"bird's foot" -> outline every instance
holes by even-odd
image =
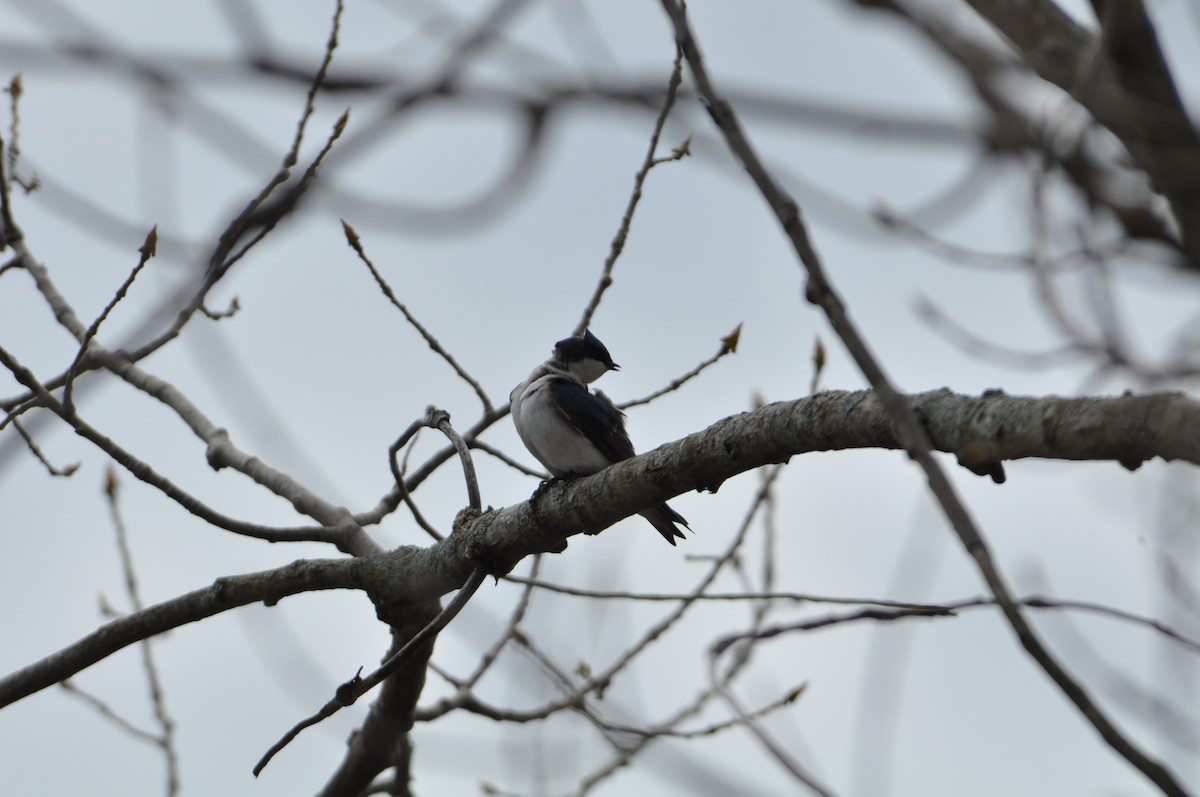
[[[537,499],[551,488],[565,485],[581,477],[579,474],[569,474],[559,477],[554,477],[541,481],[531,497],[531,501]]]
[[[541,481],[530,498],[536,501],[539,498],[553,486],[563,481],[561,478],[553,477],[552,478]]]

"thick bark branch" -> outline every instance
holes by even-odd
[[[358,560],[300,560],[275,570],[218,579],[212,585],[114,620],[69,646],[0,680],[0,708],[72,676],[123,648],[167,631],[237,607],[259,602],[272,605],[285,596],[316,590],[361,587],[363,578],[354,571]]]
[[[504,573],[530,553],[562,551],[569,536],[600,531],[650,505],[692,490],[714,489],[732,476],[804,453],[861,448],[900,449],[886,412],[872,391],[832,392],[775,404],[724,419],[706,429],[591,476],[547,490],[536,499],[481,514],[463,510],[450,537],[427,548],[405,546],[384,554],[345,560],[298,561],[277,570],[221,579],[212,585],[111,622],[72,645],[0,680],[0,707],[61,681],[124,647],[163,632],[239,606],[261,601],[271,604],[288,595],[314,590],[341,588],[364,590],[398,622],[390,613],[406,605],[424,616],[429,603],[462,585],[478,563]],[[993,392],[977,398],[939,389],[908,398],[935,448],[978,463],[1027,458],[1116,461],[1130,468],[1152,457],[1200,463],[1200,403],[1175,393],[1105,398],[1015,397]]]

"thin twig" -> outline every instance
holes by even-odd
[[[402,500],[410,509],[418,525],[434,539],[439,540],[443,539],[443,535],[426,520],[411,499],[411,495],[405,481],[405,472],[407,465],[407,450],[405,456],[405,462],[403,466],[397,461],[397,454],[407,446],[408,442],[416,436],[420,430],[426,426],[425,419],[420,419],[412,423],[388,449],[389,467],[393,476],[395,486]]]
[[[60,469],[51,464],[30,435],[18,419],[14,418],[11,423],[23,439],[33,455],[41,462],[51,476],[60,477],[69,477],[78,471],[81,463],[76,462]]]
[[[325,143],[293,187],[270,205],[247,205],[244,217],[239,217],[223,232],[216,254],[220,258],[211,262],[203,284],[191,302],[181,313],[174,326],[157,339],[149,342],[130,355],[133,360],[140,359],[164,344],[181,331],[183,323],[202,307],[209,291],[230,269],[271,233],[282,219],[293,211],[315,178],[320,167],[345,130],[349,120],[348,108],[335,122]],[[235,244],[254,227],[256,232],[235,252],[229,254]],[[279,184],[267,183],[266,194],[274,190]],[[285,178],[291,174],[286,169],[275,176]]]
[[[660,164],[680,160],[690,154],[690,139],[675,148],[670,156],[660,158],[656,157],[660,138],[673,105],[682,79],[683,52],[678,46],[662,107],[656,119],[645,158],[634,179],[634,186],[618,229],[610,245],[610,250],[604,262],[600,279],[573,333],[580,337],[588,327],[605,291],[611,286],[613,269],[624,248],[636,209],[642,197],[644,183],[650,171]]]
[[[315,714],[297,724],[269,749],[254,767],[253,774],[257,777],[273,757],[305,729],[320,722],[345,707],[352,705],[357,699],[387,678],[415,651],[432,640],[463,608],[487,577],[486,568],[479,567],[475,569],[449,604],[427,625],[418,632],[376,670],[364,678],[357,674],[350,680],[338,687],[333,698]]]
[[[17,380],[32,392],[38,404],[53,412],[66,422],[81,436],[96,445],[137,478],[154,487],[188,511],[211,525],[237,534],[272,541],[310,541],[331,542],[340,546],[355,544],[350,538],[361,539],[363,545],[375,545],[360,529],[355,534],[349,527],[336,524],[288,529],[279,529],[241,521],[214,510],[158,472],[152,467],[88,424],[77,414],[67,414],[60,402],[37,380],[36,376],[0,345],[0,364],[9,369]],[[0,426],[15,418],[11,413]],[[265,467],[265,463],[255,460],[258,467]],[[323,506],[322,510],[335,511],[331,507]],[[262,482],[261,474],[256,480]]]
[[[533,587],[526,586],[513,610],[510,614],[506,627],[497,637],[496,642],[479,659],[474,670],[463,683],[463,687],[468,689],[473,687],[484,675],[503,649],[518,634],[518,627],[523,620],[531,604],[534,591]],[[538,554],[533,557],[530,572],[531,577],[535,577],[539,571],[543,560],[543,554]]]
[[[767,489],[764,499],[764,508],[762,514],[763,535],[761,558],[761,584],[759,588],[766,593],[773,591],[775,587],[777,551],[776,546],[778,535],[776,524],[777,507],[774,490]],[[773,602],[766,599],[754,602],[753,628],[760,628],[766,621],[767,616],[775,606]],[[760,479],[765,484],[770,477],[770,469],[760,470]],[[745,652],[747,664],[753,647],[748,644]],[[780,465],[774,467],[781,468],[784,466]]]
[[[140,643],[142,662],[154,715],[159,727],[157,742],[164,755],[166,763],[166,795],[172,797],[179,792],[179,773],[178,758],[174,742],[174,724],[166,710],[165,698],[158,671],[152,655],[149,638]],[[118,495],[119,485],[115,471],[110,464],[105,477],[105,493],[108,501],[128,599],[134,612],[141,613],[145,608],[141,598],[124,522],[119,512]]]
[[[162,739],[156,734],[138,727],[120,715],[101,699],[78,687],[69,679],[65,679],[58,684],[66,692],[90,707],[111,724],[134,739],[161,747]]]
[[[598,676],[591,676],[586,684],[576,692],[579,701],[592,690],[600,691],[606,688],[613,678],[652,642],[666,633],[703,594],[725,567],[734,561],[745,540],[755,518],[764,505],[766,495],[781,469],[775,468],[768,472],[768,478],[757,493],[732,541],[722,553],[712,559],[707,571],[689,596],[664,619],[644,632],[641,639]],[[604,766],[581,781],[575,795],[581,797],[628,764],[630,760],[642,750],[652,737],[645,737],[631,747],[619,748],[617,754]],[[706,701],[703,695],[694,705],[677,713],[671,722],[676,723],[700,711]],[[566,703],[574,707],[575,703]]]
[[[21,73],[17,73],[13,77],[4,91],[10,95],[10,145],[7,150],[8,172],[8,179],[10,184],[6,185],[5,190],[11,190],[11,182],[19,185],[26,194],[31,193],[39,188],[41,184],[35,172],[28,181],[18,174],[18,165],[20,153],[19,139],[20,135],[20,100],[23,94],[23,85]]]
[[[594,679],[598,683],[607,684],[616,672],[623,668],[627,663],[681,619],[683,615],[704,593],[715,580],[722,569],[734,560],[750,529],[753,520],[764,504],[765,499],[781,469],[777,468],[769,472],[769,476],[760,487],[743,521],[733,539],[723,552],[713,560],[709,570],[700,580],[689,597],[658,623],[645,632],[640,640],[620,657],[604,674]]]
[[[17,73],[11,79],[6,91],[10,96],[10,141],[7,151],[7,162],[10,179],[20,182],[17,176],[17,165],[20,153],[19,141],[20,123],[19,105],[23,92],[23,84],[21,74]],[[5,221],[9,220],[6,212]]]
[[[827,356],[825,347],[819,335],[815,337],[812,356],[813,368],[813,374],[810,386],[810,395],[817,393],[823,371],[826,364]]]
[[[512,468],[526,475],[535,477],[544,480],[550,478],[548,474],[543,471],[539,472],[519,462],[498,449],[478,439],[472,439],[468,441],[471,448],[482,451]]]
[[[234,296],[231,300],[227,309],[222,311],[214,311],[205,306],[200,307],[200,312],[210,320],[217,321],[232,317],[238,313],[241,309],[238,297]]]
[[[647,593],[616,591],[590,590],[557,584],[529,577],[514,576],[510,574],[501,578],[511,582],[535,587],[561,594],[588,599],[631,600],[653,602],[671,602],[691,600],[725,602],[782,601],[848,605],[864,605],[900,609],[921,609],[932,610],[945,608],[939,604],[926,604],[866,598],[853,598],[826,596],[807,593],[775,592],[701,593]]]
[[[0,137],[0,251],[5,250],[8,246],[21,239],[21,232],[13,218],[10,205],[11,175],[5,172],[4,167],[6,148],[3,139]],[[6,150],[11,159],[11,146]],[[19,264],[21,262],[19,257],[12,262]],[[12,167],[12,160],[10,160],[10,172]],[[5,266],[6,270],[11,264]]]
[[[874,608],[862,609],[854,613],[829,616],[792,624],[753,629],[749,631],[726,636],[711,645],[710,650],[713,655],[720,655],[731,646],[739,642],[764,640],[786,633],[813,630],[862,620],[893,621],[911,617],[940,617],[953,616],[953,610],[938,606],[932,607],[916,607],[896,609],[878,609]]]
[[[1022,351],[986,340],[952,318],[929,299],[922,297],[917,299],[916,312],[919,318],[964,353],[999,364],[1023,369],[1027,371],[1048,368],[1058,368],[1087,356],[1089,350],[1079,341],[1044,351]]]
[[[728,687],[718,678],[717,671],[718,656],[714,653],[709,660],[709,675],[712,686],[720,696],[724,699],[736,716],[740,725],[744,727],[757,738],[770,755],[798,781],[821,797],[832,797],[832,793],[824,787],[797,761],[790,756],[757,721],[755,717],[744,709]]]
[[[470,506],[477,511],[481,510],[482,506],[478,482],[468,444],[451,426],[449,413],[429,405],[424,418],[413,422],[389,448],[389,466],[394,479],[394,483],[402,498],[408,504],[419,524],[435,539],[442,539],[442,535],[426,522],[412,501],[404,476],[403,470],[397,461],[397,454],[424,427],[438,429],[450,439],[462,463]]]
[[[230,222],[220,236],[209,258],[207,271],[201,284],[170,326],[165,331],[129,354],[131,361],[137,362],[164,346],[180,334],[184,326],[202,308],[209,293],[235,263],[266,236],[294,208],[315,179],[316,173],[334,144],[345,130],[348,119],[348,110],[336,121],[326,143],[294,186],[271,206],[266,205],[267,201],[291,176],[291,171],[299,159],[299,152],[306,128],[315,108],[315,99],[326,79],[338,41],[341,16],[344,9],[343,0],[337,0],[321,65],[310,82],[304,107],[288,151],[284,156],[280,168]],[[255,227],[260,229],[237,253],[230,254],[237,242]]]
[[[563,693],[562,697],[539,708],[520,711],[499,709],[485,704],[469,692],[461,692],[418,714],[420,720],[438,717],[458,708],[500,721],[523,723],[539,720],[566,709],[579,712],[608,738],[615,727],[600,718],[586,700],[588,695],[602,693],[619,673],[623,670],[652,643],[660,638],[678,622],[690,606],[704,598],[704,590],[713,583],[720,571],[731,562],[742,545],[765,496],[780,469],[771,469],[769,482],[762,486],[732,541],[723,553],[713,559],[707,571],[690,594],[669,597],[682,603],[659,622],[644,632],[639,640],[600,673],[587,673],[585,682],[577,686],[547,658],[522,637],[517,637],[518,649],[530,655],[536,663],[550,674]],[[646,738],[633,747],[614,744],[617,754],[605,767],[580,783],[578,794],[583,794],[625,765],[644,745]],[[534,578],[510,577],[513,581],[531,586],[541,586],[546,584]],[[670,724],[674,724],[699,711],[700,706],[677,714]],[[629,597],[624,594],[612,593],[612,597]],[[561,588],[565,592],[574,592],[569,588]]]
[[[78,372],[79,367],[93,338],[97,335],[99,328],[119,302],[124,299],[137,276],[156,253],[157,241],[157,224],[148,233],[143,244],[139,247],[140,259],[104,309],[87,329],[80,344],[79,350],[66,372],[62,402],[64,410],[69,414],[74,414],[73,395],[73,384]]]
[[[387,492],[379,498],[375,506],[353,516],[354,521],[363,526],[376,524],[393,511],[402,503],[402,495],[405,490],[412,492],[423,483],[447,461],[458,453],[454,445],[447,445],[428,457],[423,464],[406,477],[403,487],[394,484]],[[509,414],[509,408],[507,404],[490,413],[486,413],[473,424],[463,436],[468,445],[473,445],[478,436]],[[303,527],[288,530],[295,533],[303,532]]]
[[[284,184],[289,178],[293,167],[298,163],[299,153],[308,124],[315,110],[316,97],[326,79],[339,38],[341,17],[344,11],[344,0],[337,0],[321,64],[309,84],[302,113],[297,123],[292,142],[282,161],[281,167],[256,196],[252,198],[221,235],[217,251],[227,255],[234,242],[251,226],[252,217],[278,187]],[[210,260],[210,271],[216,271],[219,263],[215,260]],[[232,263],[226,263],[220,269],[222,274]],[[318,158],[309,166],[310,171],[322,158]],[[335,128],[344,128],[345,121],[341,121]],[[346,120],[346,113],[341,119]]]
[[[677,739],[690,739],[711,736],[739,726],[743,722],[739,716],[731,719],[715,722],[707,726],[690,730],[654,729],[650,732],[656,736],[665,736]],[[807,684],[802,684],[790,690],[780,697],[752,711],[746,713],[746,717],[753,720],[761,719],[770,715],[780,709],[791,705],[802,695],[807,688]]]
[[[343,218],[342,225],[347,241],[370,272],[383,294],[403,315],[408,322],[421,336],[430,348],[437,354],[453,369],[455,373],[473,389],[483,405],[484,412],[490,414],[493,410],[492,404],[482,386],[462,368],[453,356],[443,348],[439,341],[415,318],[405,305],[401,303],[366,253],[360,238],[355,230]]]
[[[649,403],[661,396],[676,390],[726,355],[735,353],[739,341],[742,326],[740,322],[729,334],[721,338],[721,345],[716,354],[702,362],[685,374],[673,380],[666,386],[642,398],[623,403],[618,407],[623,410]]]
[[[443,539],[443,535],[433,527],[417,506],[411,492],[404,488],[403,478],[407,470],[411,454],[414,450],[412,446],[405,447],[404,456],[399,466],[399,474],[397,483],[403,490],[404,503],[410,510],[414,519],[433,539],[438,540]],[[395,469],[392,474],[396,474]]]

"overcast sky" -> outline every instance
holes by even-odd
[[[447,409],[460,430],[478,419],[480,402],[383,297],[342,236],[344,217],[401,299],[498,403],[573,328],[594,288],[649,139],[654,111],[614,102],[577,103],[552,115],[535,161],[501,196],[476,204],[508,173],[523,144],[523,114],[502,100],[435,101],[390,122],[387,105],[360,92],[321,95],[300,158],[307,163],[347,107],[351,121],[319,176],[319,192],[223,280],[209,306],[241,308],[220,323],[198,318],[143,366],[179,387],[243,448],[353,511],[370,509],[391,486],[386,447],[431,404]],[[699,2],[688,7],[714,79],[745,104],[749,133],[802,207],[832,280],[900,389],[1071,395],[1148,389],[1119,371],[1097,378],[1094,361],[1033,369],[968,351],[917,311],[926,302],[981,338],[1025,352],[1061,346],[1027,271],[1011,260],[958,262],[879,227],[871,213],[884,206],[973,251],[1015,255],[1030,246],[1028,168],[984,159],[972,135],[983,118],[969,85],[909,27],[838,0]],[[148,229],[157,224],[161,250],[101,331],[105,345],[131,347],[161,328],[228,220],[277,170],[305,101],[302,83],[244,76],[232,66],[265,41],[272,56],[312,72],[327,38],[332,3],[169,3],[8,0],[0,43],[0,79],[22,73],[18,173],[43,185],[13,207],[31,248],[86,323],[97,315],[132,268]],[[788,750],[837,795],[1147,795],[1155,790],[1113,754],[1033,664],[995,613],[979,609],[949,620],[841,627],[764,642],[739,694],[752,707],[806,682],[802,699],[766,723]],[[653,170],[611,287],[591,325],[622,368],[597,385],[618,402],[644,397],[716,352],[722,336],[743,323],[740,347],[681,390],[630,411],[627,426],[642,452],[753,406],[808,394],[817,335],[829,350],[821,388],[860,389],[866,384],[803,292],[803,272],[765,204],[726,152],[701,106],[681,100],[663,136],[662,153],[692,137],[692,157]],[[232,612],[173,632],[153,644],[179,740],[183,795],[314,793],[337,764],[368,700],[300,736],[255,782],[249,770],[266,748],[360,666],[374,667],[389,639],[360,594],[319,593]],[[1014,462],[1002,487],[955,468],[943,459],[1016,591],[1098,602],[1165,621],[1197,639],[1200,618],[1166,593],[1162,572],[1170,564],[1196,589],[1195,468],[1151,462],[1132,474],[1114,463]],[[982,584],[903,455],[881,451],[797,456],[777,482],[778,588],[834,596],[944,602],[981,594]],[[0,434],[1,670],[8,673],[64,646],[102,623],[99,601],[127,610],[102,481],[107,457],[45,416],[29,422],[50,461],[82,464],[71,479],[52,479],[10,430]],[[672,33],[657,2],[533,2],[464,70],[461,86],[537,96],[545,85],[665,87],[673,55]],[[1196,659],[1147,629],[1076,613],[1033,616],[1052,648],[1132,736],[1194,786],[1200,781]],[[55,688],[0,710],[0,794],[159,794],[162,756]],[[511,727],[455,715],[414,730],[418,794],[476,794],[483,781],[517,794],[563,794],[608,759],[608,747],[578,718]],[[542,577],[578,587],[645,592],[686,590],[732,539],[761,480],[751,472],[719,490],[672,500],[695,534],[672,550],[638,517],[545,560]],[[213,529],[123,472],[121,504],[145,602],[155,603],[232,575],[338,553],[316,544],[269,545]],[[208,470],[202,445],[160,404],[109,379],[81,380],[79,409],[92,424],[223,513],[272,525],[301,523],[291,507],[235,474]],[[396,90],[430,78],[488,3],[349,0],[331,75],[378,75]],[[721,793],[734,783],[754,794],[795,794],[794,783],[746,732],[660,743],[597,790],[600,795]],[[749,626],[747,606],[702,607],[599,703],[616,722],[657,722],[707,682],[709,641]],[[548,596],[535,602],[526,628],[563,669],[602,668],[666,608]],[[1141,357],[1162,358],[1192,321],[1200,288],[1141,252],[1114,264],[1111,277],[1124,326]],[[0,275],[0,342],[45,379],[63,370],[76,352],[23,273]],[[463,674],[502,627],[518,590],[488,583],[438,643],[435,662]],[[80,674],[76,682],[146,727],[151,723],[137,651],[131,648]],[[1186,100],[1194,102],[1200,78],[1200,28],[1186,1],[1151,3]],[[509,654],[483,692],[497,704],[533,707],[558,694],[526,659]],[[457,467],[445,467],[417,495],[423,514],[445,532],[466,498]],[[498,508],[526,500],[537,481],[480,454],[482,501]],[[130,61],[53,55],[56,46],[84,43],[190,76],[178,94],[137,79]],[[1092,283],[1077,272],[1057,280],[1066,307],[1089,330]],[[429,540],[401,511],[368,531],[386,548]],[[891,118],[887,131],[827,123],[826,107]],[[533,467],[507,418],[483,439]],[[1023,98],[1050,118],[1071,119],[1061,95],[1031,91]],[[780,606],[776,622],[823,615],[834,607]],[[1064,200],[1056,239],[1079,235]],[[970,174],[963,198],[929,206]],[[448,693],[431,675],[422,706]],[[413,461],[443,444],[426,434]],[[0,377],[0,395],[19,394],[15,380]],[[757,574],[761,529],[746,566]],[[932,130],[919,138],[904,132],[917,120]],[[792,103],[775,113],[759,97]]]

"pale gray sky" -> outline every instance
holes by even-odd
[[[218,324],[199,318],[144,366],[180,387],[245,449],[354,511],[371,507],[391,484],[386,448],[431,403],[447,409],[461,428],[477,418],[479,401],[387,303],[345,242],[338,217],[347,219],[403,301],[499,403],[574,325],[592,291],[648,141],[654,116],[616,103],[556,113],[528,182],[473,224],[445,224],[411,210],[469,202],[504,173],[521,142],[519,116],[494,105],[432,104],[364,141],[384,106],[351,93],[321,96],[301,159],[311,158],[337,116],[351,108],[346,137],[319,177],[325,190],[223,281],[212,307],[238,296],[241,312]],[[208,243],[279,165],[304,99],[299,84],[244,81],[218,64],[243,52],[222,3],[8,2],[0,42],[0,79],[22,72],[21,173],[42,178],[43,189],[14,203],[29,244],[85,320],[93,319],[129,272],[147,230],[157,223],[162,248],[100,333],[114,348],[163,325],[156,312],[200,271]],[[748,131],[802,205],[832,280],[900,388],[1049,395],[1144,389],[1123,374],[1089,384],[1090,363],[1043,370],[1012,368],[962,351],[917,315],[922,298],[984,338],[1027,351],[1059,345],[1022,269],[955,265],[874,225],[871,209],[915,210],[977,165],[970,132],[981,117],[969,86],[909,28],[845,2],[699,2],[688,6],[711,72],[722,88],[942,123],[947,133],[934,142],[875,136],[747,112]],[[740,695],[752,707],[804,682],[803,698],[765,724],[837,795],[1150,795],[1154,789],[1109,750],[1027,658],[997,615],[979,609],[954,619],[840,627],[763,643]],[[696,103],[680,103],[663,139],[664,151],[692,135],[694,157],[653,171],[611,290],[591,325],[623,367],[598,385],[618,402],[646,395],[715,352],[721,337],[743,322],[742,346],[684,389],[629,413],[629,431],[642,452],[752,406],[807,394],[815,335],[829,347],[822,387],[860,389],[865,383],[802,291],[802,272],[772,217]],[[154,643],[178,736],[184,795],[288,795],[314,792],[335,767],[369,700],[300,735],[255,782],[249,770],[266,748],[359,667],[375,665],[387,636],[362,595],[323,593],[230,613],[172,633]],[[1010,462],[1003,487],[954,468],[952,474],[1015,588],[1155,615],[1196,636],[1199,622],[1165,601],[1158,562],[1175,561],[1195,579],[1195,533],[1170,534],[1172,513],[1194,508],[1197,480],[1192,467]],[[980,594],[982,583],[925,494],[919,472],[899,453],[858,452],[795,457],[778,483],[779,587],[824,595],[946,601]],[[106,457],[58,423],[42,423],[37,438],[53,463],[82,462],[73,479],[51,479],[9,433],[1,435],[0,671],[13,671],[96,628],[99,596],[125,607],[102,483]],[[550,78],[664,86],[673,53],[671,32],[658,3],[535,2],[465,74],[464,84],[527,93]],[[1146,630],[1087,615],[1033,616],[1054,650],[1131,735],[1193,785],[1200,783],[1195,660]],[[0,710],[0,794],[161,794],[162,758],[57,689]],[[508,727],[456,714],[416,730],[415,787],[420,794],[476,794],[484,781],[518,794],[564,794],[608,757],[605,746],[581,720]],[[760,480],[748,473],[711,495],[687,494],[672,501],[696,533],[674,550],[636,518],[545,560],[544,578],[578,586],[646,592],[685,590],[732,537]],[[317,545],[269,545],[212,529],[124,473],[122,505],[146,602],[161,601],[227,576],[337,553]],[[278,525],[299,523],[290,507],[231,473],[209,471],[201,444],[162,406],[116,383],[81,384],[84,417],[223,513]],[[690,795],[726,781],[764,796],[796,793],[792,781],[746,732],[687,742],[663,741],[595,793]],[[349,0],[333,74],[362,69],[420,81],[443,63],[449,45],[418,24],[440,10],[468,22],[491,5],[483,2],[400,4]],[[707,682],[707,643],[750,622],[747,607],[712,607],[695,614],[608,692],[602,705],[615,721],[655,721]],[[602,666],[666,608],[550,597],[536,602],[527,626],[563,669]],[[1200,285],[1130,257],[1112,275],[1127,328],[1143,355],[1160,356],[1193,316]],[[992,163],[977,184],[984,196],[938,223],[937,234],[974,250],[1017,253],[1029,242],[1027,172]],[[0,276],[0,341],[42,376],[61,372],[76,352],[22,273]],[[36,54],[53,42],[88,42],[180,68],[197,58],[209,69],[181,103],[124,77],[126,68]],[[332,2],[254,3],[274,53],[314,68],[327,35]],[[502,625],[517,590],[488,583],[438,643],[437,663],[464,672]],[[145,725],[150,717],[133,648],[79,674],[78,683]],[[1189,101],[1200,79],[1199,29],[1184,1],[1154,3],[1159,29]],[[512,655],[483,691],[495,703],[534,707],[553,694],[531,665]],[[482,501],[500,508],[526,499],[537,482],[480,455]],[[422,512],[444,531],[466,498],[455,466],[420,490]],[[1152,727],[1113,673],[1162,698],[1187,719],[1186,732]],[[370,531],[386,547],[427,541],[402,511]],[[506,418],[484,439],[532,466]],[[1067,306],[1086,320],[1083,280],[1061,280]],[[1064,103],[1050,92],[1028,98],[1052,117]],[[781,622],[826,611],[782,606],[771,617]],[[423,706],[447,692],[431,675]],[[20,392],[0,377],[0,395]]]

